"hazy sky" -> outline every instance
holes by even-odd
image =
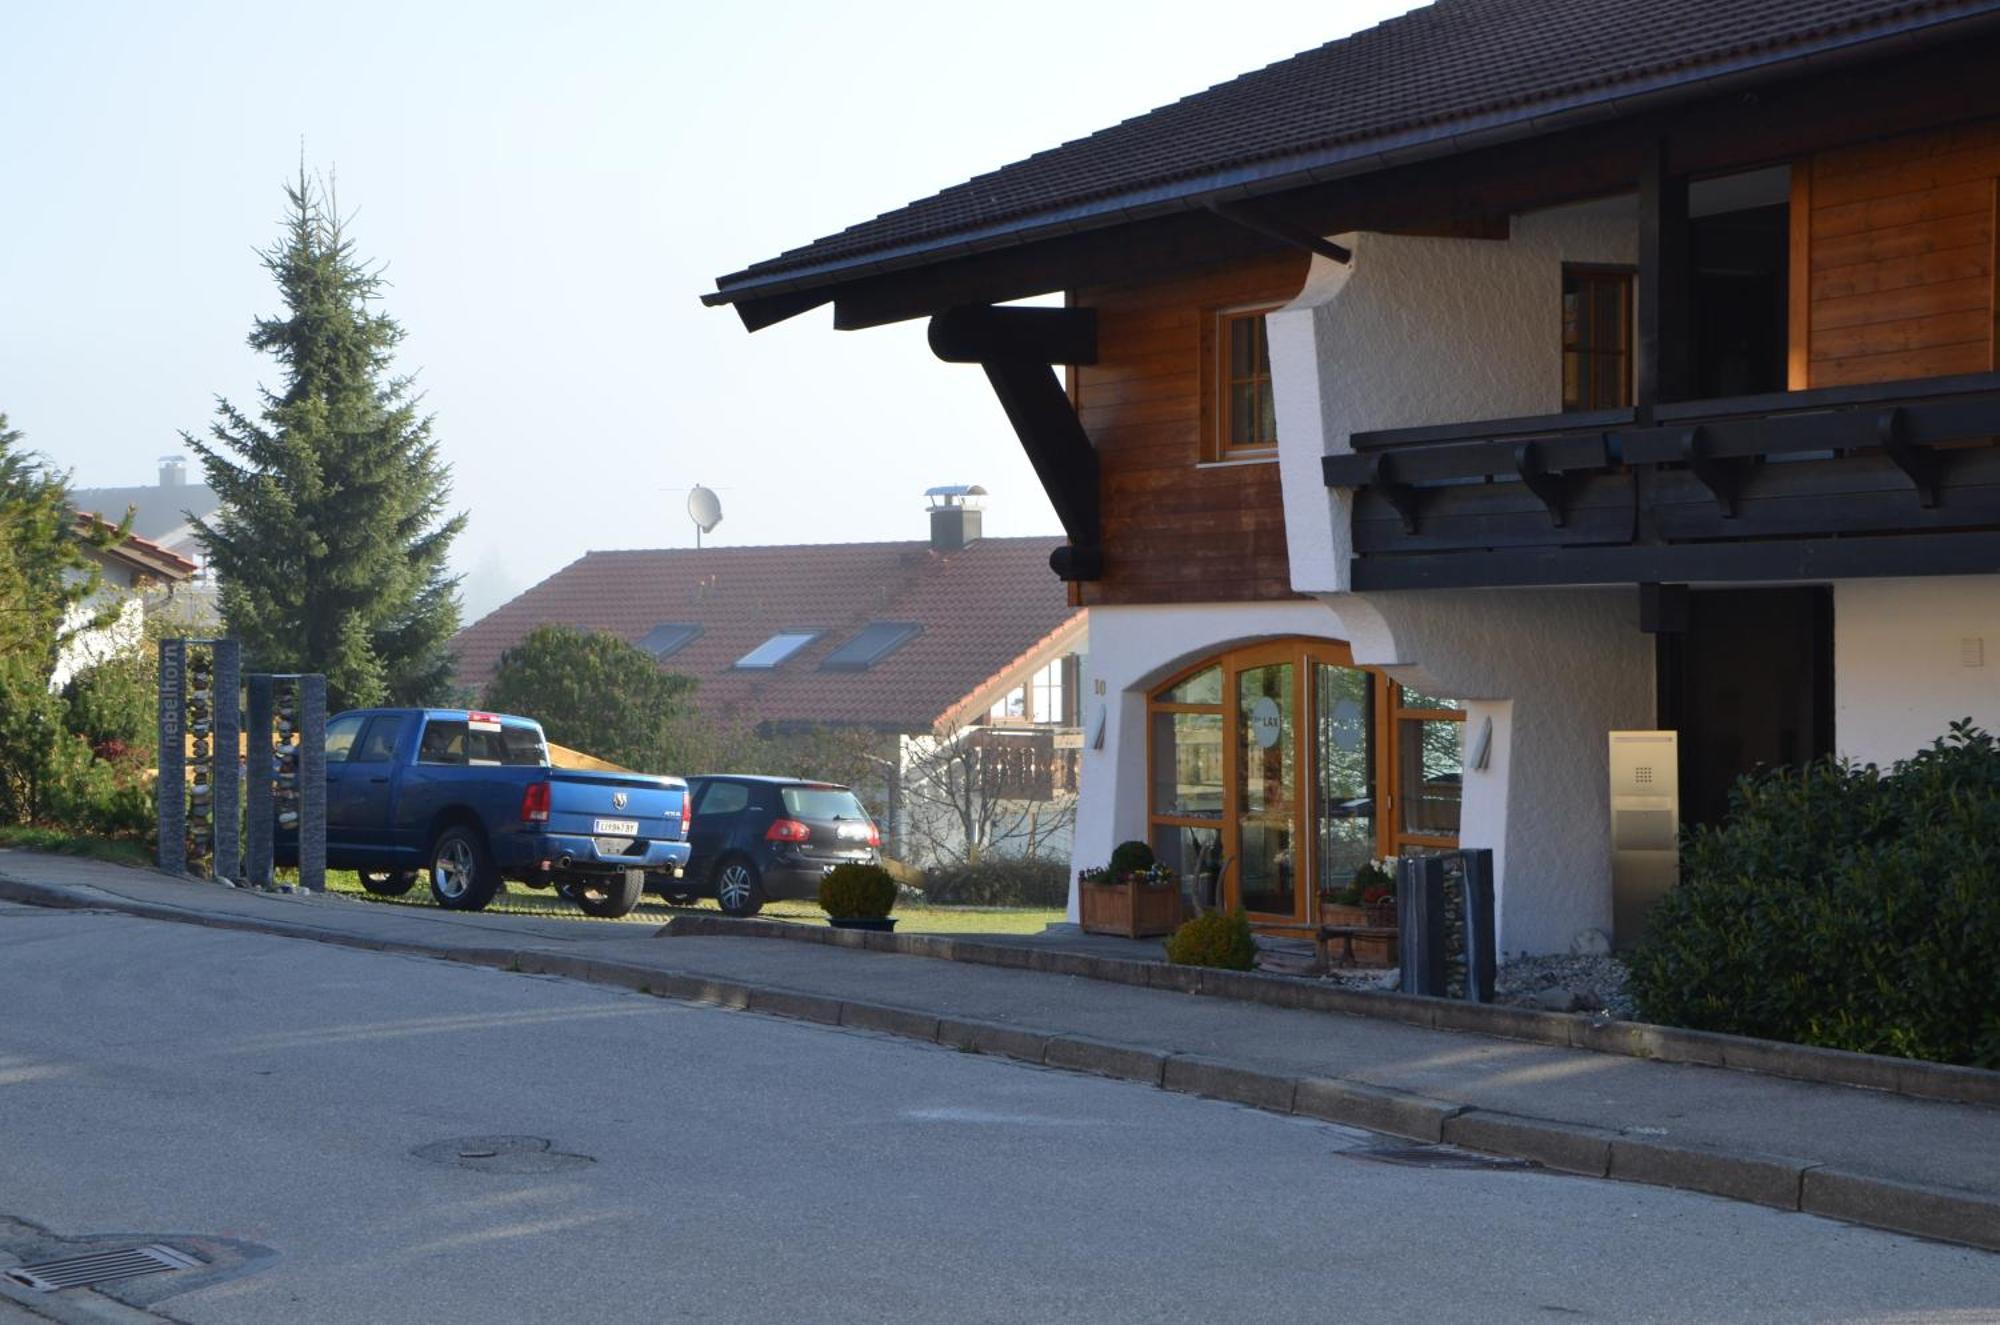
[[[275,369],[244,345],[252,317],[276,311],[275,293],[253,252],[276,238],[284,181],[300,159],[336,177],[362,253],[388,265],[387,308],[409,332],[399,365],[417,372],[470,524],[458,547],[470,619],[592,548],[689,545],[684,489],[696,480],[719,490],[726,517],[711,541],[736,544],[922,537],[924,487],[974,481],[989,488],[989,534],[1053,533],[1059,526],[977,368],[936,362],[919,324],[838,334],[823,309],[751,337],[732,313],[698,304],[717,276],[961,180],[1401,12],[1408,3],[1011,0],[1007,3],[461,4],[0,3],[0,410],[84,486],[148,483],[182,431],[206,429],[217,393],[249,406]]]

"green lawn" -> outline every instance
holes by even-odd
[[[128,866],[143,867],[152,864],[152,856],[139,841],[70,834],[59,830],[17,826],[0,827],[0,847],[55,853],[90,858]]]
[[[904,902],[897,905],[898,932],[1032,934],[1065,918],[1061,909],[940,907]],[[618,921],[594,921],[551,891],[512,885],[486,909],[490,913],[532,915],[583,922],[658,925],[690,910],[716,913],[714,901],[703,901],[690,908],[672,907],[649,895],[632,913]],[[421,883],[403,898],[378,898],[365,893],[352,872],[328,871],[327,890],[375,903],[429,907],[435,904]],[[815,902],[781,901],[767,904],[760,918],[807,924],[824,924],[826,918]]]

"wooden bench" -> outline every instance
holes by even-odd
[[[1393,941],[1398,933],[1397,927],[1322,925],[1317,928],[1314,940],[1318,970],[1324,972],[1330,964],[1329,946],[1336,938],[1342,941],[1342,961],[1352,963],[1355,958],[1353,943],[1356,937]]]

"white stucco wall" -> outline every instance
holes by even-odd
[[[1835,744],[1840,755],[1883,765],[1905,758],[1944,734],[1952,721],[1969,716],[1986,730],[2000,732],[2000,575],[1840,581],[1834,585],[1835,639]]]
[[[1467,701],[1468,739],[1490,718],[1492,735],[1487,769],[1465,771],[1459,843],[1494,851],[1498,942],[1502,952],[1564,952],[1579,929],[1611,926],[1607,732],[1650,728],[1656,711],[1653,639],[1639,630],[1636,589],[1553,589],[1545,590],[1470,590],[1328,595],[1325,600],[1347,628],[1357,662],[1382,666],[1409,686]]]
[[[1294,587],[1302,592],[1337,592],[1347,589],[1351,546],[1347,495],[1326,488],[1319,463],[1324,455],[1349,451],[1352,432],[1557,412],[1561,404],[1561,270],[1563,263],[1636,263],[1638,227],[1629,207],[1614,201],[1515,217],[1509,240],[1441,239],[1366,233],[1337,236],[1354,254],[1348,265],[1316,257],[1301,295],[1268,319],[1287,529]]]
[[[1637,258],[1637,221],[1629,201],[1614,200],[1516,217],[1507,241],[1353,234],[1338,237],[1354,254],[1346,266],[1317,258],[1300,295],[1269,319],[1288,542],[1294,588],[1317,594],[1343,624],[1358,661],[1387,667],[1407,683],[1468,701],[1468,734],[1490,719],[1493,732],[1488,768],[1466,772],[1460,842],[1495,850],[1501,948],[1525,952],[1563,951],[1577,929],[1610,925],[1607,731],[1653,725],[1655,709],[1652,640],[1638,630],[1635,593],[1628,590],[1441,591],[1353,596],[1350,592],[1350,496],[1326,488],[1319,463],[1325,454],[1347,452],[1352,432],[1557,412],[1562,405],[1561,274],[1564,263],[1633,264]]]

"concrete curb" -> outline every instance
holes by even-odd
[[[1817,1083],[1872,1089],[1944,1102],[2000,1107],[2000,1072],[1641,1023],[1598,1020],[1587,1016],[1343,988],[1293,976],[1184,967],[945,936],[863,932],[700,914],[679,915],[656,931],[656,937],[711,936],[769,938],[1045,972],[1303,1010],[1363,1016],[1434,1029],[1459,1031],[1650,1060],[1726,1068]]]
[[[504,971],[553,976],[699,1004],[883,1034],[1055,1069],[1099,1075],[1302,1117],[1531,1161],[1565,1172],[1677,1188],[2000,1252],[2000,1196],[1914,1185],[1830,1169],[1808,1161],[1671,1146],[1577,1124],[1507,1114],[1345,1079],[1288,1076],[1211,1058],[832,997],[779,987],[673,972],[541,948],[470,947],[388,942],[271,919],[217,915],[119,898],[87,899],[60,888],[0,877],[0,899],[63,909],[103,910],[184,924],[305,939],[358,949],[447,960]]]

